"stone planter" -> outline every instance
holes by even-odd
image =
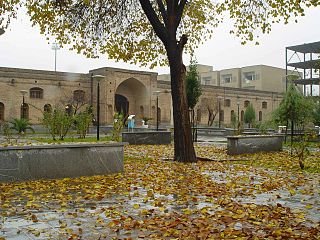
[[[228,136],[227,139],[227,153],[230,155],[249,153],[264,152],[279,151],[283,150],[282,149],[283,136],[275,135],[262,135],[246,136],[240,135],[242,136]]]
[[[101,175],[105,174],[123,172],[124,168],[123,159],[123,143],[112,143],[108,144],[70,144],[48,145],[13,147],[4,147],[0,148],[0,182],[33,180],[38,179],[52,179],[70,177],[75,177],[97,175]]]
[[[127,142],[130,144],[137,144],[135,145],[142,144],[155,145],[166,144],[170,144],[171,142],[171,132],[167,131],[146,131],[142,132],[123,132],[122,135],[122,140],[123,142]]]

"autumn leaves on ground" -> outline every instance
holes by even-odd
[[[125,150],[125,172],[121,174],[46,181],[36,181],[20,183],[0,184],[0,239],[20,239],[24,236],[34,239],[320,239],[320,196],[319,153],[312,153],[306,161],[306,172],[300,172],[297,160],[286,152],[268,154],[264,153],[234,157],[226,156],[225,150],[210,146],[196,146],[198,156],[215,160],[189,164],[183,164],[170,161],[173,153],[172,146],[127,146]]]

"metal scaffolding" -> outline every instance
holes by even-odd
[[[319,78],[320,72],[320,41],[306,44],[299,45],[286,47],[286,87],[287,89],[289,79],[287,78],[291,75],[297,76],[296,78],[291,80],[297,85],[303,85],[303,91],[304,95],[308,95],[307,86],[310,91],[309,93],[312,97],[314,92],[313,89],[313,85],[318,85],[320,94],[320,76]]]

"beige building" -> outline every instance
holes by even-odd
[[[59,106],[68,109],[68,106],[82,103],[92,105],[96,110],[97,100],[97,79],[93,76],[100,75],[105,76],[100,82],[100,122],[105,125],[112,124],[114,113],[121,111],[127,114],[135,114],[137,119],[137,127],[141,123],[140,119],[144,116],[152,118],[151,126],[155,124],[156,114],[156,100],[158,96],[158,111],[160,123],[164,125],[171,125],[173,121],[169,75],[159,75],[154,72],[137,71],[107,67],[93,70],[86,74],[11,68],[0,68],[0,120],[10,120],[14,118],[26,117],[30,119],[32,123],[37,124],[43,115],[43,111]],[[213,120],[217,125],[219,106],[220,108],[220,120],[223,125],[229,126],[232,112],[242,119],[246,107],[249,103],[253,104],[257,115],[256,119],[260,121],[265,120],[268,116],[278,105],[282,98],[282,94],[271,89],[263,92],[264,84],[258,84],[264,76],[272,73],[264,73],[264,69],[269,69],[265,66],[258,66],[252,70],[250,67],[238,69],[215,71],[209,66],[201,65],[200,69],[201,79],[203,86],[203,93],[196,108],[197,118],[200,125],[206,126],[211,111],[217,117]],[[242,74],[254,70],[259,77],[256,81],[254,90],[250,88],[239,88],[242,84]],[[225,78],[228,74],[232,76],[229,83]],[[221,84],[221,75],[224,79]]]

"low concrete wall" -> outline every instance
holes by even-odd
[[[283,136],[273,135],[257,135],[255,136],[228,136],[227,139],[227,153],[230,155],[240,154],[247,153],[266,152],[275,151],[281,151],[282,149]]]
[[[123,159],[123,143],[111,143],[109,144],[75,144],[47,145],[33,146],[11,147],[6,147],[0,148],[0,182],[13,181],[19,181],[39,179],[49,179],[86,176],[123,172],[124,168]]]
[[[148,145],[170,144],[171,142],[171,132],[167,131],[146,131],[144,132],[123,132],[122,135],[122,140],[123,142],[127,142],[130,144],[150,144]]]

